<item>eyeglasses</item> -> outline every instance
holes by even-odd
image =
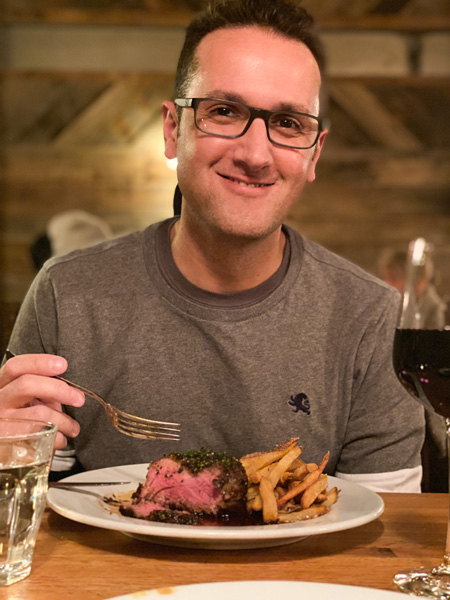
[[[279,146],[298,149],[307,149],[313,147],[317,142],[322,129],[321,123],[318,117],[301,112],[273,111],[252,107],[239,102],[210,98],[178,98],[173,102],[180,108],[194,108],[194,118],[196,127],[202,132],[209,135],[227,138],[237,138],[243,136],[256,118],[261,118],[265,122],[268,139],[273,143]]]

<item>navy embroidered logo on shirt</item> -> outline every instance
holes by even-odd
[[[310,408],[310,402],[306,394],[301,393],[291,396],[288,404],[293,407],[293,412],[297,413],[297,412],[301,411],[308,415],[312,414],[311,413]]]

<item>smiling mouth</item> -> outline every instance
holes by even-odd
[[[274,184],[271,183],[251,183],[243,181],[242,180],[231,177],[229,177],[224,175],[220,175],[224,178],[228,180],[244,187],[253,188],[259,188],[268,187]]]

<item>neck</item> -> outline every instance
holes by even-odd
[[[193,235],[180,219],[173,225],[171,233],[171,247],[174,260],[181,273],[192,283],[198,287],[216,293],[230,293],[242,291],[255,287],[270,278],[281,265],[286,239],[281,227],[264,239],[236,239],[231,236],[221,235],[208,236],[203,233]]]

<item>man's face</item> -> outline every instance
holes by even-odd
[[[214,137],[203,133],[195,127],[193,109],[183,109],[179,123],[172,103],[165,103],[165,120],[164,129],[167,158],[178,158],[178,181],[183,194],[182,220],[185,224],[208,229],[214,236],[220,233],[234,237],[255,239],[266,237],[278,229],[286,217],[292,204],[298,199],[306,182],[312,182],[315,177],[315,168],[325,136],[324,132],[315,148],[304,150],[276,146],[268,140],[265,123],[257,118],[243,137],[232,139]],[[209,97],[238,100],[248,105],[270,110],[289,110],[318,115],[319,103],[320,74],[316,61],[305,45],[256,27],[220,29],[207,35],[197,48],[198,68],[186,97]]]

